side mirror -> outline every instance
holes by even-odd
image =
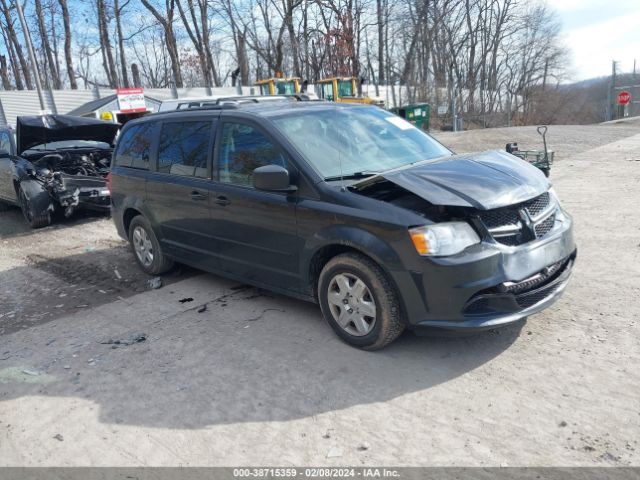
[[[253,172],[253,184],[256,189],[268,191],[294,191],[298,188],[291,185],[289,173],[284,167],[277,165],[268,165],[256,168]]]

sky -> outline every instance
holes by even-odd
[[[577,81],[594,77],[611,75],[611,60],[619,61],[619,71],[632,72],[634,57],[637,61],[637,72],[640,72],[640,0],[547,0],[548,4],[557,11],[563,27],[563,37],[565,44],[572,50],[572,62],[569,81]]]

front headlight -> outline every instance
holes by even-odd
[[[431,256],[443,256],[452,255],[460,252],[469,246],[480,243],[480,238],[470,225],[465,222],[448,222],[412,228],[409,232],[414,245],[420,255]]]

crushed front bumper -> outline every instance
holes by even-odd
[[[561,262],[561,266],[556,273],[531,289],[526,289],[519,292],[501,292],[504,283],[496,287],[481,292],[473,296],[467,303],[463,311],[464,318],[459,321],[448,321],[428,320],[418,323],[415,327],[438,328],[452,330],[481,330],[494,328],[516,322],[545,309],[554,303],[560,298],[568,283],[577,254],[576,250],[570,257]],[[541,272],[536,276],[545,274]]]
[[[552,230],[542,238],[517,247],[511,247],[489,242],[483,242],[467,249],[460,254],[448,257],[421,258],[412,262],[404,272],[391,272],[402,298],[408,328],[412,329],[483,330],[513,323],[545,309],[558,300],[567,286],[577,254],[571,217],[565,212]]]

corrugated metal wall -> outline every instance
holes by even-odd
[[[16,117],[20,115],[38,115],[41,110],[36,91],[0,91],[0,125],[8,125],[15,126]],[[48,110],[62,114],[66,113],[92,100],[114,94],[116,90],[108,89],[99,89],[99,91],[93,90],[64,90],[44,91],[45,102]],[[189,97],[207,97],[206,88],[182,88],[177,90],[178,98]],[[173,91],[169,89],[145,89],[145,95],[160,100],[173,98]],[[237,94],[236,87],[217,87],[211,89],[213,96],[233,96]],[[380,87],[380,96],[386,101],[387,107],[393,106],[392,98],[387,87]],[[243,87],[243,94],[248,96],[252,93],[259,94],[258,89],[254,87]],[[367,86],[364,94],[374,95],[373,87]],[[308,92],[314,92],[314,85],[309,85]]]
[[[33,90],[24,91],[0,91],[0,125],[8,124],[15,127],[16,117],[20,115],[38,115],[41,111],[37,92]],[[99,91],[91,90],[53,90],[52,95],[47,91],[43,91],[46,107],[49,111],[64,114],[92,100],[117,93],[111,89],[100,89]],[[206,88],[180,88],[178,92],[178,97],[206,97]],[[171,89],[145,89],[145,94],[159,100],[173,98],[173,93]],[[232,96],[237,94],[236,87],[219,87],[211,89],[214,96]],[[251,87],[243,87],[243,94],[249,95]]]

